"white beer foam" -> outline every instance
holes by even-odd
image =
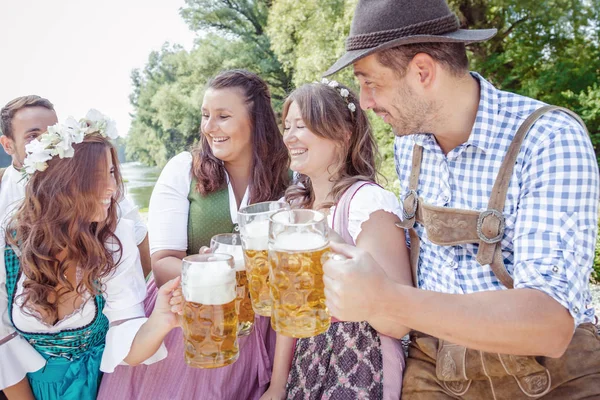
[[[186,301],[191,302],[208,305],[221,305],[229,303],[235,299],[236,295],[236,281],[235,270],[225,268],[221,265],[206,264],[201,266],[191,266],[186,270],[182,284],[183,294]]]
[[[244,246],[246,250],[268,250],[269,220],[262,220],[260,221],[256,221],[241,227],[240,232]]]
[[[278,235],[274,243],[273,247],[278,250],[297,251],[306,251],[317,250],[324,247],[329,243],[320,235],[315,233],[305,232],[306,233],[298,232],[285,232]]]
[[[233,245],[219,244],[219,247],[215,251],[215,253],[222,253],[231,255],[234,259],[235,269],[237,271],[241,271],[245,270],[245,266],[243,249],[241,245]]]

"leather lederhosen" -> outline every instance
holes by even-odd
[[[576,330],[571,343],[565,354],[559,359],[541,357],[508,355],[482,352],[441,340],[419,332],[413,332],[403,390],[403,400],[456,398],[481,399],[553,398],[561,399],[600,398],[600,337],[593,324],[582,324]],[[489,265],[499,281],[508,289],[513,289],[513,280],[505,267],[502,256],[501,241],[504,237],[505,219],[503,212],[506,196],[516,159],[525,136],[534,123],[544,114],[550,111],[559,110],[571,115],[585,128],[583,121],[570,110],[554,106],[543,106],[530,115],[519,128],[504,158],[490,196],[487,211],[480,211],[445,208],[426,204],[417,194],[423,148],[415,144],[408,192],[403,200],[403,227],[409,230],[410,244],[410,259],[414,285],[418,287],[418,265],[420,246],[420,239],[414,227],[415,223],[423,225],[431,242],[440,246],[451,246],[470,243],[479,243],[476,260],[481,265]]]

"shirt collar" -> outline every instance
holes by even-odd
[[[472,145],[486,152],[490,147],[492,141],[492,137],[498,133],[500,128],[495,123],[496,117],[498,113],[498,90],[489,82],[476,72],[471,72],[470,75],[478,81],[480,89],[480,97],[478,109],[475,122],[468,140],[462,146]],[[410,136],[415,143],[427,149],[431,146],[435,146],[436,143],[433,135],[429,133],[418,133]]]
[[[478,81],[480,88],[480,97],[478,109],[475,122],[468,140],[465,144],[474,146],[486,152],[490,147],[493,137],[499,132],[499,128],[496,123],[496,117],[498,113],[498,90],[489,82],[476,72],[471,72],[471,76]]]

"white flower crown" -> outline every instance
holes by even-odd
[[[356,105],[348,99],[349,93],[349,91],[345,88],[340,88],[340,86],[338,82],[334,80],[330,82],[327,78],[322,78],[321,83],[330,87],[337,89],[341,96],[346,100],[348,109],[353,113],[356,111]]]
[[[78,121],[71,117],[67,118],[63,123],[58,123],[48,128],[47,132],[29,143],[25,146],[26,154],[24,162],[24,170],[26,175],[31,175],[37,171],[44,171],[48,166],[47,162],[56,156],[62,158],[72,158],[74,154],[73,144],[81,143],[86,135],[97,133],[103,136],[111,139],[115,139],[119,136],[116,127],[115,121],[110,119],[95,109],[90,109],[86,115],[86,117]]]

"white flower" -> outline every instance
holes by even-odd
[[[62,124],[61,128],[63,132],[63,135],[67,135],[70,136],[72,142],[77,144],[82,142],[85,136],[85,132],[87,129],[87,125],[81,122],[78,122],[74,117],[70,117]]]
[[[27,155],[24,161],[24,165],[25,169],[28,174],[32,174],[36,171],[42,171],[46,169],[47,165],[46,161],[50,160],[53,156],[52,155],[52,149],[47,147],[45,143],[39,140],[34,140],[27,144],[26,149]]]
[[[95,109],[90,109],[87,114],[86,113],[85,119],[93,123],[97,122],[101,122],[107,119],[101,112]]]
[[[338,82],[334,80],[335,81],[330,81],[328,84],[328,86],[335,88],[339,86],[339,83]]]
[[[349,91],[347,89],[343,88],[340,91],[340,95],[345,98],[347,98],[349,95]]]
[[[61,138],[60,142],[57,143],[55,149],[56,154],[61,158],[68,158],[73,157],[74,153],[74,148],[72,147],[73,139],[73,135],[64,132]]]
[[[356,111],[356,107],[354,103],[350,103],[349,102],[348,107],[351,112],[355,112]]]
[[[329,84],[329,80],[326,78],[322,78],[321,83],[327,85]]]
[[[116,122],[113,120],[108,119],[106,123],[106,126],[104,134],[109,138],[114,140],[118,138],[119,134],[116,128]]]
[[[119,136],[118,132],[116,128],[116,122],[110,119],[97,110],[95,109],[90,109],[86,115],[85,119],[90,126],[86,129],[86,133],[98,132],[102,135],[111,139],[115,139]]]

